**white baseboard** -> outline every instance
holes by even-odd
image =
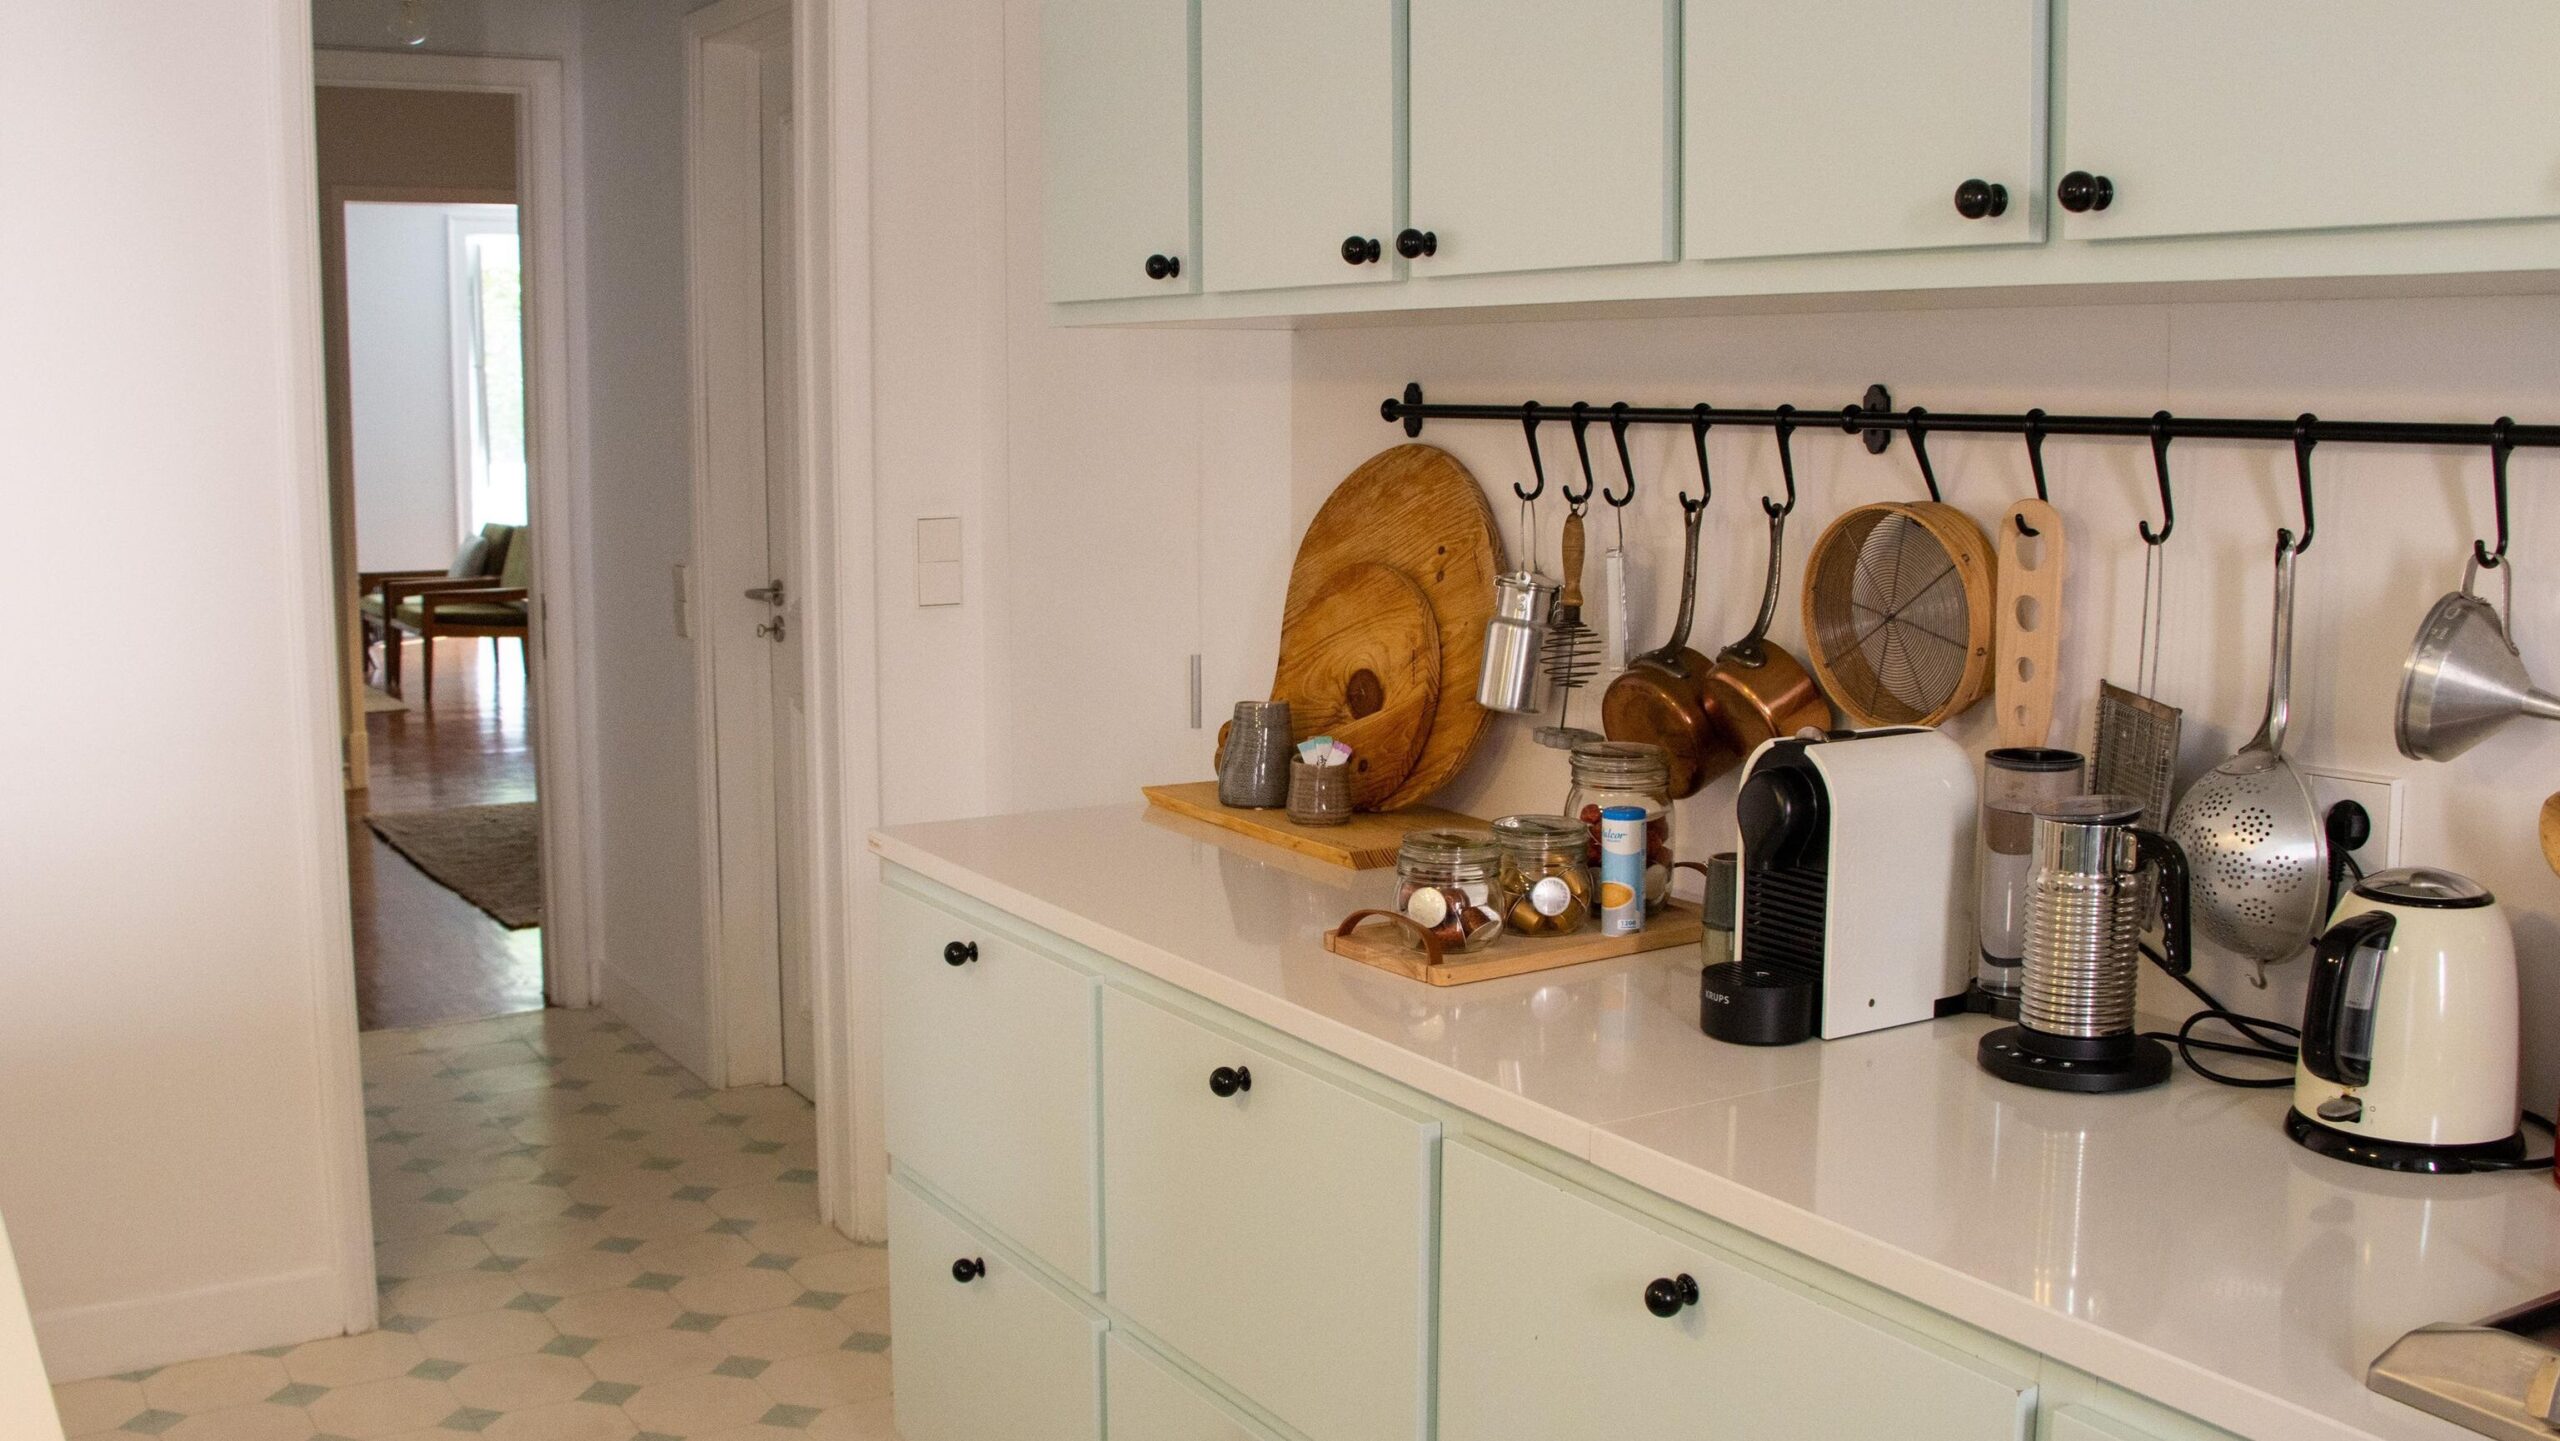
[[[609,967],[603,973],[601,1003],[652,1043],[709,1084],[708,1030],[700,1017],[689,1018],[656,1001]]]
[[[336,1272],[324,1268],[222,1284],[190,1291],[39,1311],[32,1317],[48,1375],[56,1384],[183,1361],[323,1338],[344,1333],[344,1289]]]

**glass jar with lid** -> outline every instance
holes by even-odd
[[[1673,836],[1674,802],[1669,754],[1664,748],[1647,743],[1600,740],[1576,745],[1571,754],[1572,781],[1564,812],[1584,827],[1586,833],[1585,866],[1595,875],[1601,862],[1601,812],[1612,807],[1639,807],[1646,812],[1645,892],[1648,912],[1658,911],[1668,903],[1674,861]]]
[[[1426,933],[1438,937],[1444,954],[1470,953],[1491,944],[1502,931],[1502,914],[1495,901],[1501,851],[1492,833],[1483,830],[1445,829],[1410,832],[1399,847],[1397,909]],[[1417,949],[1425,948],[1419,933],[1406,932]]]
[[[1501,849],[1497,894],[1504,922],[1512,932],[1526,936],[1567,936],[1584,928],[1592,909],[1592,881],[1586,862],[1587,828],[1573,817],[1557,815],[1513,815],[1493,822],[1493,833]]]

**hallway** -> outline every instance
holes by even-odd
[[[176,1441],[449,1441],[459,1433],[519,1441],[890,1441],[886,1250],[855,1245],[816,1218],[814,1113],[783,1087],[712,1091],[605,1011],[547,1011],[427,1029],[371,1032],[362,1037],[382,1322],[378,1331],[56,1387],[67,1435]]]
[[[405,671],[408,709],[368,715],[371,789],[347,793],[349,857],[360,1029],[417,1027],[539,1009],[544,1003],[540,928],[509,931],[476,906],[429,877],[370,830],[365,814],[532,801],[537,791],[520,642],[447,640],[437,648],[434,716],[422,714],[424,647],[411,643]]]

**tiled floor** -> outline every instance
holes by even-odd
[[[712,1091],[604,1011],[547,1011],[421,1030],[368,1032],[363,1038],[383,1327],[375,1332],[69,1384],[55,1390],[68,1435],[194,1441],[455,1441],[463,1434],[512,1441],[890,1441],[886,1251],[852,1244],[816,1218],[813,1111],[785,1088]]]

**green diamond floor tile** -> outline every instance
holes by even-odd
[[[777,1404],[759,1418],[762,1425],[792,1429],[805,1429],[814,1423],[823,1413],[819,1408],[782,1404]]]
[[[758,1358],[730,1355],[713,1368],[714,1374],[753,1380],[770,1366],[771,1362]]]
[[[872,1354],[877,1354],[887,1351],[891,1344],[891,1337],[879,1333],[856,1331],[845,1339],[840,1349]]]
[[[268,1403],[288,1407],[305,1407],[327,1393],[327,1387],[306,1383],[296,1383],[285,1386],[265,1399]]]
[[[639,1390],[639,1386],[623,1383],[597,1381],[576,1399],[582,1401],[611,1406],[620,1406]]]
[[[457,1410],[438,1423],[442,1429],[458,1432],[477,1433],[485,1430],[492,1424],[502,1418],[503,1413],[482,1409],[465,1407]]]
[[[180,1414],[156,1409],[148,1409],[127,1420],[121,1429],[127,1432],[150,1436],[158,1436],[184,1421],[185,1417]]]
[[[696,1312],[685,1312],[669,1323],[669,1329],[680,1331],[708,1332],[716,1328],[724,1318],[720,1316]]]
[[[540,1349],[543,1353],[574,1358],[583,1357],[598,1344],[596,1339],[582,1336],[562,1335],[556,1337]]]
[[[416,1378],[434,1381],[448,1381],[465,1368],[462,1363],[441,1359],[429,1358],[412,1367],[407,1374]]]

